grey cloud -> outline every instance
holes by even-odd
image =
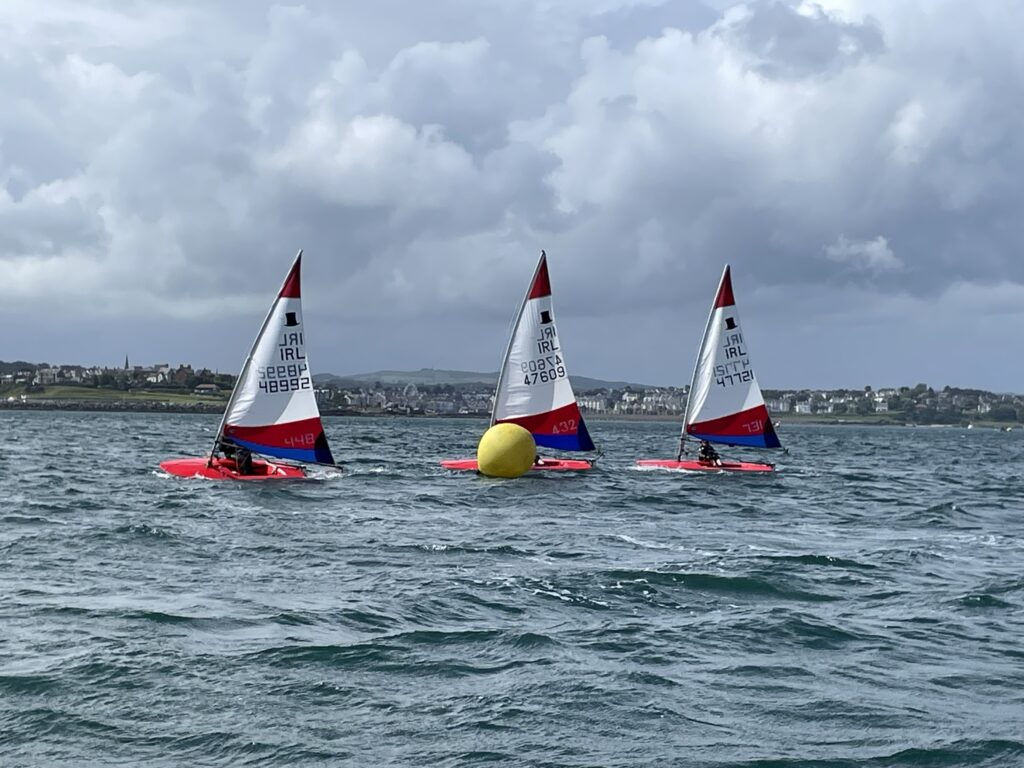
[[[17,201],[0,199],[0,253],[32,254],[44,257],[59,255],[69,250],[82,249],[96,251],[106,243],[106,234],[94,205],[89,205],[89,201],[74,198],[60,199],[65,196],[57,189],[36,188],[33,192]]]
[[[0,120],[0,321],[60,293],[63,327],[73,333],[117,314],[128,343],[112,337],[104,354],[147,338],[186,357],[231,368],[247,340],[237,323],[260,314],[295,248],[307,249],[309,319],[325,329],[317,356],[326,370],[430,364],[493,369],[507,323],[540,248],[549,250],[561,327],[573,339],[572,364],[580,373],[682,381],[722,262],[732,261],[747,328],[765,348],[755,356],[766,384],[795,364],[809,380],[819,372],[784,345],[793,327],[821,326],[857,350],[891,308],[930,316],[929,302],[965,316],[961,328],[978,329],[963,297],[1010,296],[1024,281],[1024,264],[1017,255],[1024,197],[1013,170],[1024,162],[1020,110],[1024,78],[1014,35],[1024,12],[1008,3],[996,15],[950,0],[924,4],[755,2],[727,8],[720,3],[451,0],[343,5],[317,0],[299,6],[231,0],[220,4],[18,3],[0,8],[0,85],[7,96]],[[58,332],[39,329],[39,343],[63,350]],[[230,333],[209,341],[209,323],[228,323]],[[645,353],[637,333],[671,354]],[[893,346],[874,365],[907,357]]]
[[[777,0],[770,0],[735,9],[717,29],[717,33],[738,44],[756,57],[756,70],[770,77],[802,77],[828,75],[868,57],[883,53],[886,47],[881,29],[875,20],[869,17],[861,21],[846,21],[813,3],[804,3],[799,6]]]
[[[841,234],[836,242],[827,246],[824,250],[827,257],[835,262],[848,264],[854,268],[880,272],[899,269],[903,266],[901,260],[894,254],[885,237],[881,236],[868,240],[852,240]]]

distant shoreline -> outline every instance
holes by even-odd
[[[54,411],[77,412],[193,414],[222,415],[226,403],[167,403],[144,400],[123,400],[33,400],[9,402],[0,401],[0,411]],[[966,429],[966,425],[940,423],[920,424],[903,420],[871,417],[782,414],[774,420],[779,427],[795,424],[837,426],[890,426],[924,428],[943,427]],[[368,418],[400,417],[405,418],[445,418],[475,420],[486,420],[489,414],[436,414],[371,411],[326,408],[321,410],[321,416]],[[654,422],[681,423],[682,415],[604,414],[587,413],[586,420],[593,422]],[[1024,429],[1019,423],[980,421],[971,422],[974,428],[1005,430],[1008,426],[1012,429]]]

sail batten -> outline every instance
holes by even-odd
[[[725,266],[698,353],[684,420],[684,434],[698,439],[724,444],[765,448],[781,448],[755,375],[741,327],[731,280],[730,267]]]
[[[507,422],[517,423],[531,432],[538,446],[568,451],[593,451],[595,446],[585,425],[572,388],[555,322],[546,254],[542,251],[538,265],[516,319],[500,372],[492,414],[492,423]]]
[[[223,439],[263,455],[310,463],[335,464],[323,429],[305,349],[305,335],[302,317],[300,272],[302,252],[300,250],[250,350],[229,401],[217,437],[218,443]]]

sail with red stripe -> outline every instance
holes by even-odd
[[[567,451],[593,451],[595,445],[585,425],[570,382],[561,342],[556,329],[546,255],[542,250],[539,262],[527,293],[518,313],[499,376],[492,415],[492,423],[509,422],[519,424],[532,433],[537,445]]]
[[[244,364],[226,409],[218,439],[239,445],[259,454],[309,463],[335,464],[321,421],[305,348],[305,332],[302,318],[300,274],[302,251],[297,256]]]
[[[684,434],[710,442],[764,448],[780,448],[781,444],[774,429],[754,372],[740,324],[732,286],[730,268],[726,264],[698,354],[689,394],[684,427]]]

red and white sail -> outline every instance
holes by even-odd
[[[731,281],[730,268],[726,264],[700,347],[689,393],[684,429],[686,434],[710,442],[768,448],[781,448],[756,379],[740,323]]]
[[[228,404],[218,437],[265,455],[312,463],[335,464],[322,426],[305,348],[305,334],[302,316],[300,274],[302,254],[300,250],[246,360]]]
[[[537,268],[516,320],[499,376],[492,415],[492,423],[511,422],[521,425],[532,433],[537,445],[569,451],[592,451],[595,446],[585,425],[571,385],[561,342],[556,329],[546,257],[542,250]]]

